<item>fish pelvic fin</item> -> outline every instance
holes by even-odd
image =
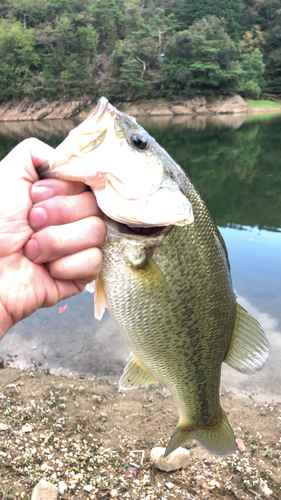
[[[234,329],[227,354],[224,362],[241,373],[248,374],[253,374],[261,370],[264,366],[267,360],[269,353],[269,342],[260,324],[251,316],[247,312],[242,306],[237,303],[236,310],[236,319]]]
[[[182,423],[181,418],[178,424],[165,451],[164,458],[180,446],[182,446],[187,440],[194,439],[198,440],[201,445],[210,453],[221,456],[225,456],[236,452],[236,447],[235,438],[225,413],[223,409],[220,406],[220,418],[215,424],[203,429],[192,429]]]
[[[106,308],[106,300],[103,281],[100,275],[99,275],[95,281],[94,284],[94,310],[95,318],[99,320],[101,320]]]
[[[144,366],[135,354],[131,353],[128,359],[128,362],[124,369],[123,374],[119,382],[119,387],[124,390],[132,389],[158,382],[148,370]]]

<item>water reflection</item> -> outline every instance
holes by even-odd
[[[78,117],[74,119],[56,120],[51,120],[12,122],[0,122],[0,137],[6,137],[16,141],[20,141],[28,137],[39,137],[43,140],[47,141],[54,136],[64,137],[80,122]],[[146,118],[146,117],[139,117],[138,120],[145,128],[149,129],[153,124],[157,127],[165,125],[171,128],[175,126],[179,126],[197,131],[202,130],[209,126],[219,127],[224,126],[234,129],[239,128],[247,119],[247,115],[238,114],[236,115],[218,115],[210,116],[206,115],[202,116],[187,115],[174,117],[168,116]]]
[[[78,296],[65,300],[57,306],[47,309],[42,309],[13,327],[0,344],[0,355],[6,358],[8,354],[17,354],[16,358],[11,359],[10,366],[31,368],[33,363],[44,369],[50,369],[53,373],[71,374],[92,374],[111,377],[115,380],[122,372],[125,362],[130,350],[121,337],[107,312],[100,323],[94,317],[93,296],[86,291]],[[63,313],[59,314],[59,307],[67,304],[67,308]]]
[[[66,137],[70,130],[79,124],[79,120],[68,119],[64,120],[57,120],[49,121],[45,120],[37,121],[9,122],[0,122],[0,137],[11,139],[17,142],[30,137],[35,137],[40,138],[46,142],[47,142],[54,136],[58,136],[60,142],[65,137]]]
[[[223,117],[225,123],[215,117],[187,117],[169,118],[163,117],[152,120],[139,120],[165,149],[171,154],[186,171],[200,191],[224,237],[229,251],[234,287],[241,304],[260,321],[271,341],[271,354],[266,368],[260,373],[250,377],[240,374],[227,366],[223,368],[222,386],[241,395],[246,392],[257,393],[263,399],[278,398],[280,394],[281,374],[279,364],[281,352],[281,312],[280,308],[281,258],[281,171],[280,167],[281,149],[280,137],[281,120],[278,116],[268,120],[264,118],[247,121],[238,116]],[[93,318],[93,297],[85,292],[79,296],[65,301],[61,305],[67,304],[67,309],[59,315],[59,306],[41,310],[14,327],[0,344],[0,355],[7,359],[8,355],[17,355],[11,362],[11,366],[30,367],[31,359],[54,371],[107,375],[117,380],[120,375],[129,351],[107,313],[101,323]],[[36,136],[55,147],[77,123],[71,120],[48,122],[0,123],[0,154],[4,155],[18,142],[27,136]]]
[[[171,128],[178,126],[196,131],[202,131],[209,127],[226,127],[232,129],[237,129],[245,123],[248,117],[244,114],[230,115],[226,114],[224,115],[191,115],[167,116],[162,116],[160,119],[159,116],[151,117],[139,117],[138,120],[144,128],[149,129],[155,124],[158,129],[159,125]]]

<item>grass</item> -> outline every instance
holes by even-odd
[[[280,105],[279,103],[267,100],[256,100],[246,99],[247,105],[255,107],[269,107],[267,108],[274,107],[279,107]]]

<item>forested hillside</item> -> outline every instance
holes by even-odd
[[[281,95],[281,0],[0,0],[0,100],[29,98],[33,100],[81,97],[86,94],[96,98],[102,94],[113,100],[132,100],[179,95],[223,95],[238,92],[246,97],[257,98],[262,94]]]

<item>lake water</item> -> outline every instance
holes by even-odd
[[[222,378],[222,388],[233,392],[239,396],[250,395],[256,400],[281,401],[281,229],[281,116],[261,117],[224,116],[212,118],[202,117],[159,118],[153,121],[142,118],[140,122],[186,171],[199,190],[207,205],[227,244],[231,264],[234,289],[240,303],[260,322],[267,334],[271,345],[270,357],[264,371],[252,376],[244,376],[224,364]],[[118,380],[129,352],[107,312],[101,322],[94,319],[92,295],[84,291],[80,296],[69,299],[54,307],[40,310],[14,327],[0,343],[0,354],[11,367],[31,368],[33,364],[48,369],[53,373],[108,376],[111,380]],[[78,122],[74,120],[0,123],[0,153],[2,157],[24,138],[35,136],[55,147]],[[60,315],[59,307],[66,304],[67,308]]]

